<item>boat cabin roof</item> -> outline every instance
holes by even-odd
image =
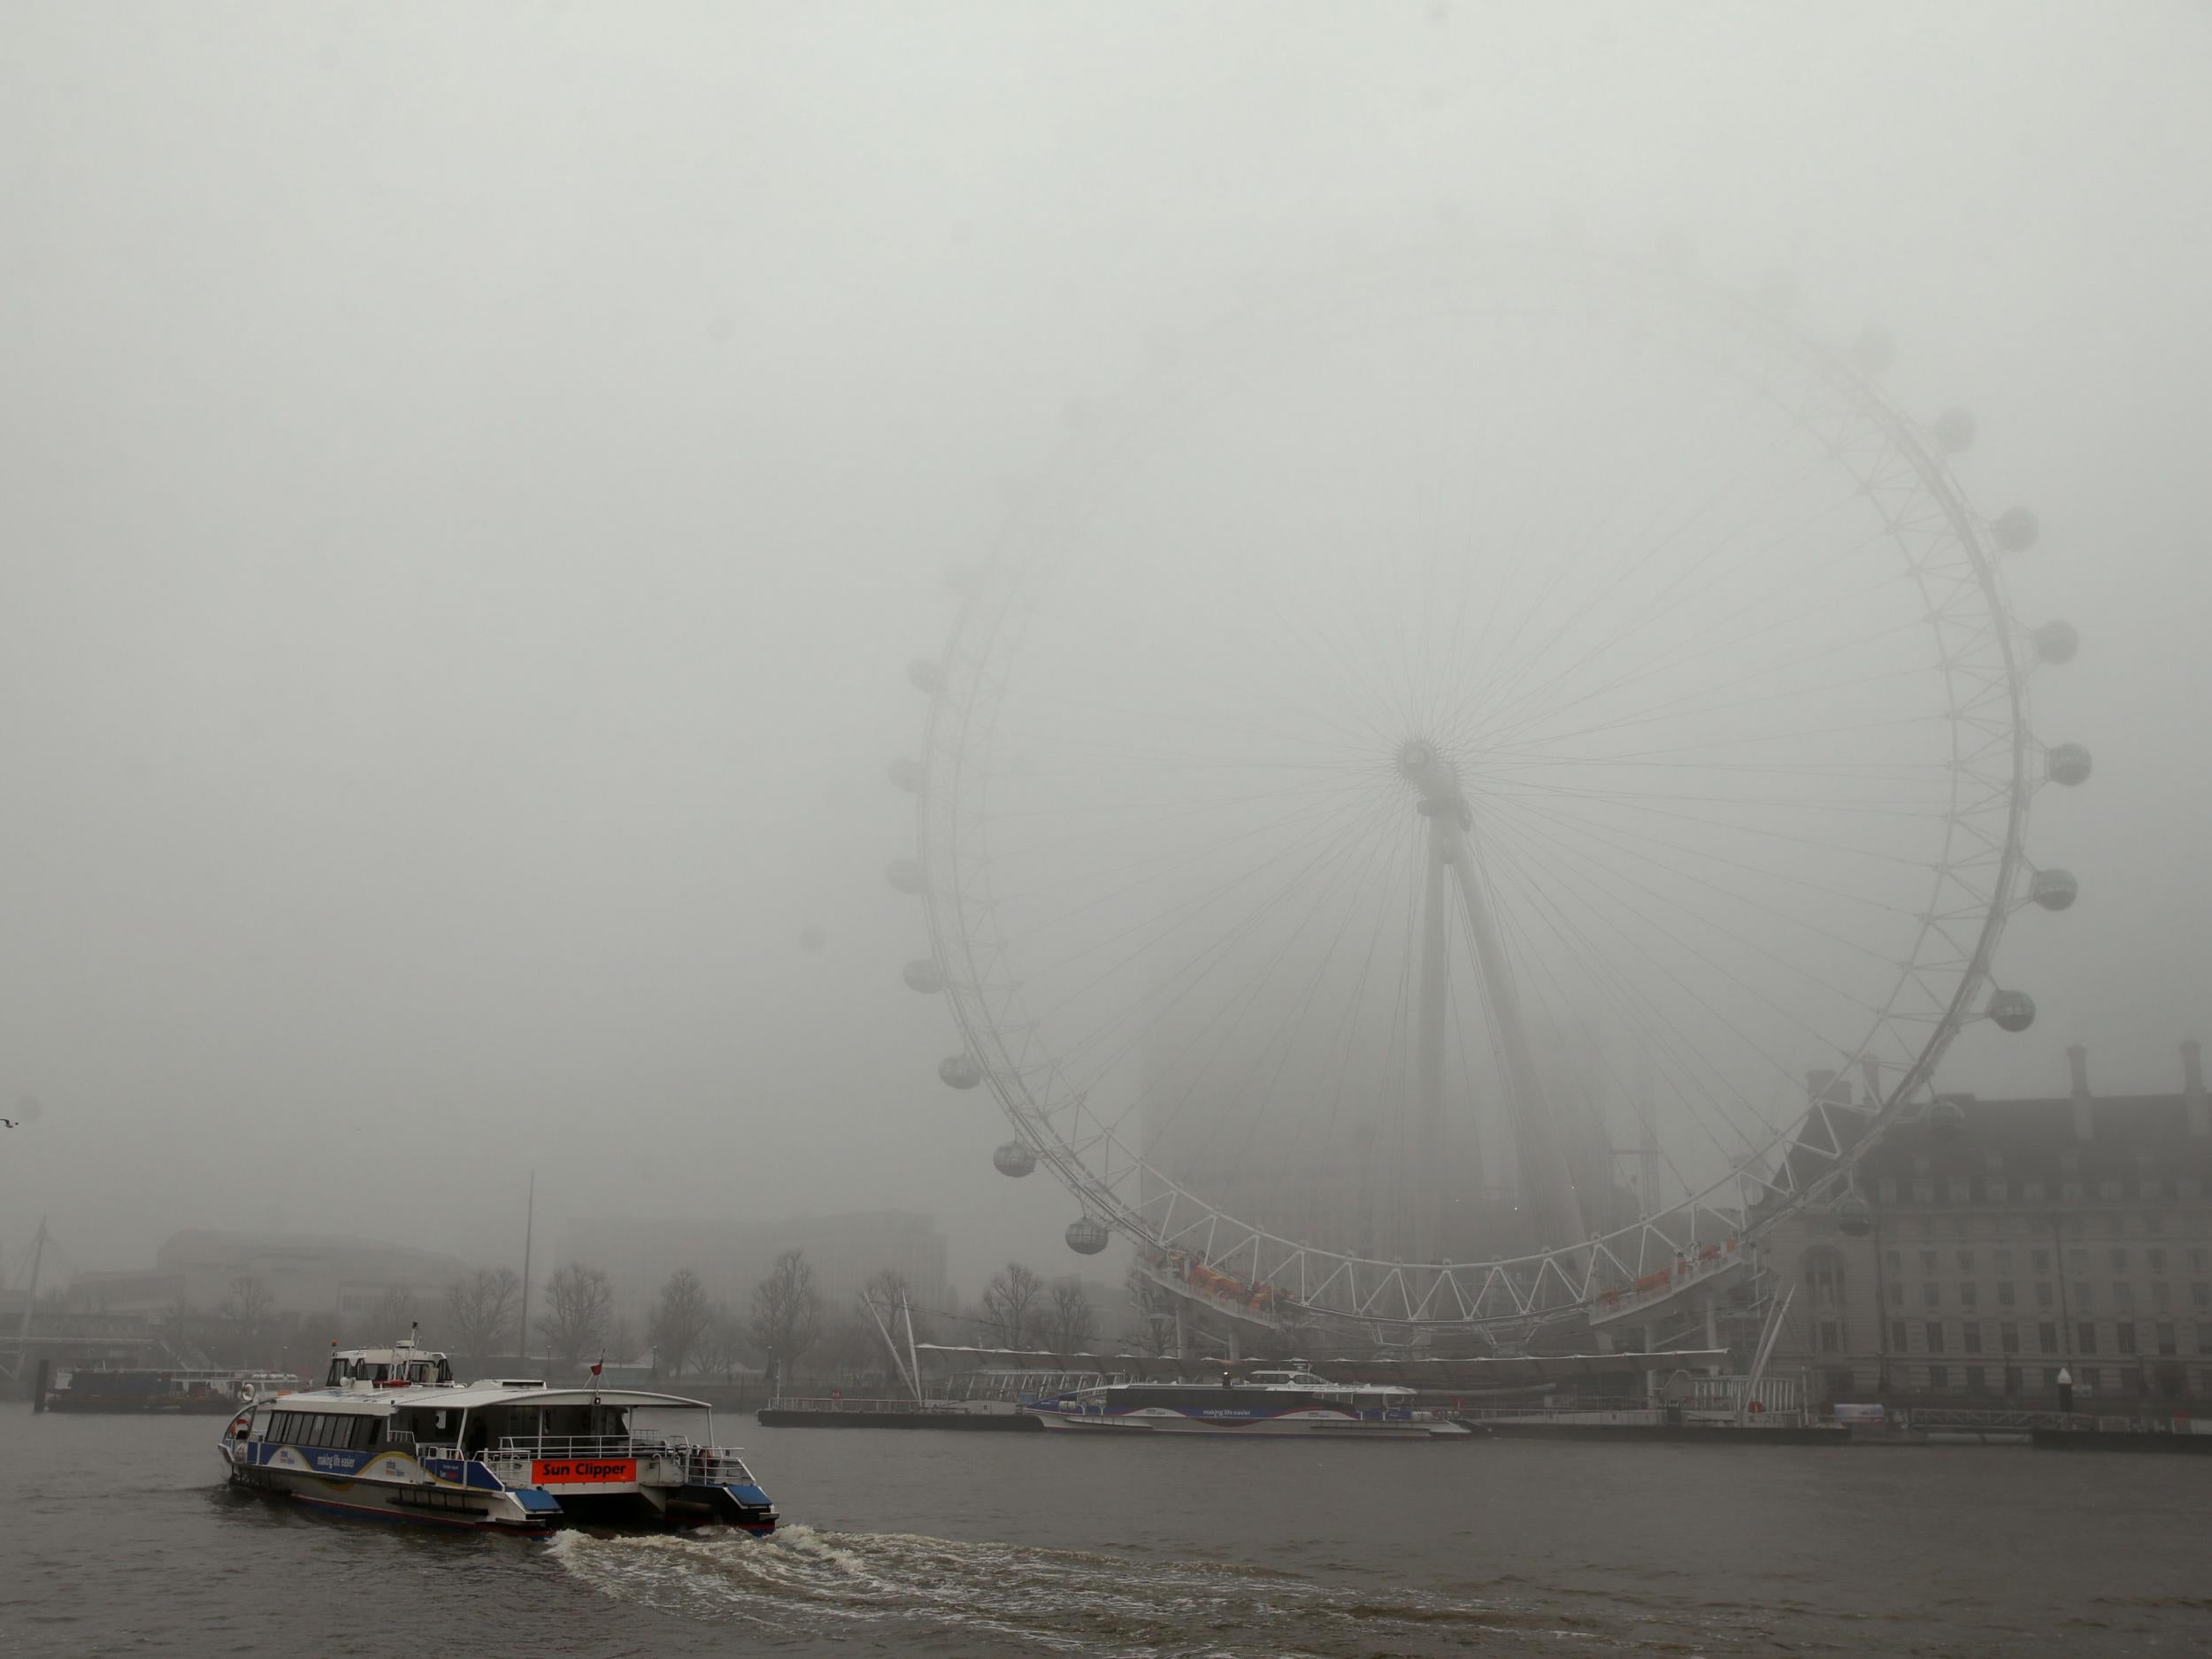
[[[602,1404],[610,1407],[651,1407],[710,1410],[709,1402],[663,1394],[624,1389],[549,1388],[534,1384],[518,1385],[490,1379],[457,1386],[409,1386],[370,1392],[348,1389],[322,1389],[270,1397],[257,1403],[286,1410],[331,1411],[351,1414],[388,1415],[398,1410],[430,1409],[449,1411],[481,1409],[495,1405],[531,1407]]]

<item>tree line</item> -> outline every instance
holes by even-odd
[[[660,1377],[738,1377],[757,1371],[787,1379],[810,1362],[817,1377],[879,1375],[895,1369],[884,1347],[885,1333],[902,1343],[909,1317],[918,1340],[948,1340],[980,1346],[1082,1352],[1105,1342],[1159,1351],[1163,1334],[1133,1275],[1127,1328],[1109,1339],[1090,1287],[1073,1277],[1051,1281],[1022,1262],[1010,1261],[993,1274],[972,1305],[920,1308],[904,1275],[888,1267],[872,1275],[847,1306],[831,1307],[803,1249],[779,1252],[769,1270],[738,1300],[718,1300],[695,1270],[680,1266],[662,1283],[640,1320],[621,1311],[611,1275],[580,1260],[565,1263],[543,1283],[528,1327],[531,1354],[572,1370],[600,1357],[625,1365],[647,1356]],[[477,1267],[437,1294],[388,1289],[371,1308],[342,1317],[336,1334],[349,1346],[385,1345],[418,1330],[422,1343],[477,1363],[516,1357],[522,1340],[523,1285],[514,1268]],[[273,1292],[258,1277],[241,1276],[210,1313],[179,1308],[169,1323],[213,1363],[319,1368],[317,1315],[276,1314]]]

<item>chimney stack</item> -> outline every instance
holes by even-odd
[[[2067,1049],[2071,1072],[2071,1100],[2074,1131],[2078,1140],[2086,1141],[2093,1138],[2093,1102],[2087,1078],[2085,1046],[2077,1043]]]
[[[2212,1103],[2208,1103],[2202,1071],[2200,1044],[2194,1039],[2182,1043],[2185,1078],[2184,1100],[2189,1133],[2194,1138],[2212,1138]]]

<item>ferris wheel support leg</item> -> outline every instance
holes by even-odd
[[[1420,1102],[1417,1149],[1412,1163],[1403,1170],[1400,1191],[1406,1213],[1398,1253],[1410,1261],[1440,1256],[1447,1248],[1440,1236],[1443,1129],[1445,1109],[1444,1060],[1449,972],[1445,903],[1449,850],[1441,823],[1432,816],[1428,826],[1417,1063]]]
[[[1448,856],[1455,870],[1484,988],[1496,1021],[1509,1113],[1521,1155],[1523,1174],[1546,1246],[1578,1244],[1587,1236],[1572,1178],[1555,1125],[1548,1111],[1540,1079],[1528,1041],[1517,991],[1483,886],[1471,840],[1456,814],[1432,811],[1430,821],[1448,837]]]

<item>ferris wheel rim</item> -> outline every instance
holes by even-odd
[[[2003,725],[2005,827],[1968,926],[1971,938],[1949,997],[1898,1079],[1863,1105],[1816,1099],[1765,1138],[1751,1167],[1740,1166],[1633,1223],[1538,1250],[1462,1261],[1415,1263],[1321,1247],[1243,1220],[1202,1196],[1102,1121],[1070,1131],[1041,1107],[1028,1079],[1051,1060],[1020,1056],[983,991],[994,944],[978,939],[962,900],[970,880],[988,872],[988,853],[962,848],[957,821],[972,726],[979,713],[987,730],[1002,689],[985,672],[1016,607],[1012,592],[992,588],[995,564],[973,577],[938,667],[944,682],[933,693],[917,808],[929,938],[964,1043],[1019,1139],[1076,1197],[1085,1216],[1103,1220],[1150,1252],[1197,1248],[1209,1265],[1248,1259],[1247,1283],[1276,1286],[1295,1276],[1289,1304],[1320,1318],[1349,1318],[1363,1325],[1471,1327],[1528,1325],[1585,1313],[1604,1287],[1702,1240],[1758,1235],[1783,1217],[1832,1194],[1881,1132],[1931,1099],[1932,1073],[1985,987],[2024,860],[2032,749],[2026,684],[1993,545],[1932,442],[1840,354],[1762,314],[1769,349],[1787,351],[1882,434],[1941,511],[1951,541],[1972,573],[1985,632],[2002,668],[1994,695]],[[1957,767],[1935,890],[1920,933],[1965,918],[1939,910],[1951,849],[1961,834],[1963,765]],[[1817,1118],[1835,1148],[1822,1165],[1801,1174],[1793,1160]],[[1945,661],[1955,746],[1963,695]],[[1848,1059],[1855,1064],[1891,1016],[1886,1010]],[[1748,303],[1709,288],[1704,296],[1749,312]],[[964,672],[966,692],[956,707],[948,692]],[[1835,1128],[1837,1117],[1858,1121],[1848,1138]]]

